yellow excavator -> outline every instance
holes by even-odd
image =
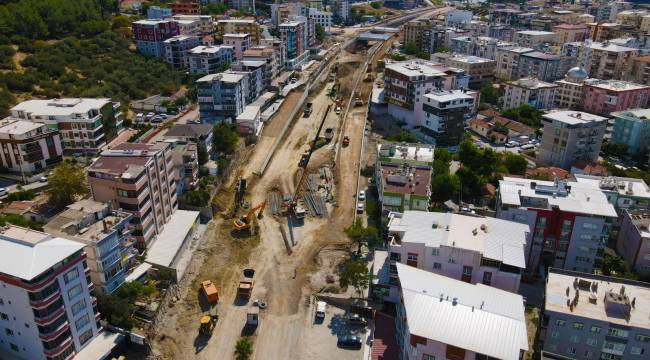
[[[253,218],[255,214],[255,212],[259,210],[258,219],[261,219],[263,216],[263,212],[266,205],[266,201],[265,201],[253,207],[248,211],[247,215],[242,217],[239,219],[233,221],[233,230],[239,231],[247,229],[251,227]]]

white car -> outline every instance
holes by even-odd
[[[364,201],[366,197],[365,191],[363,190],[361,190],[358,195],[358,198],[360,201]]]
[[[0,187],[0,196],[3,196],[8,194],[8,192],[6,188],[2,187]]]
[[[341,113],[342,110],[340,106],[338,106],[335,108],[335,112],[337,115]]]
[[[523,150],[529,150],[535,148],[535,145],[531,144],[524,144],[526,145],[522,145],[520,149]]]
[[[356,209],[357,213],[363,213],[364,211],[365,206],[363,202],[359,202],[357,205]]]

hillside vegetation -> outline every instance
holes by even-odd
[[[182,74],[158,59],[148,59],[138,54],[133,47],[129,29],[131,18],[113,15],[118,6],[116,0],[0,0],[0,116],[6,116],[9,108],[19,101],[33,97],[47,98],[67,96],[74,97],[110,97],[124,103],[158,93],[169,94],[181,87]]]

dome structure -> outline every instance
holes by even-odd
[[[588,76],[587,72],[581,67],[573,67],[567,72],[566,77],[569,78],[577,80],[583,80],[587,78]]]

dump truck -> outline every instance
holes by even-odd
[[[311,102],[307,102],[304,108],[304,117],[309,117],[312,112],[313,108],[313,104]]]
[[[218,321],[218,316],[214,308],[211,313],[202,315],[200,319],[200,323],[199,334],[206,336],[211,336],[213,332],[216,325],[217,319]]]
[[[357,96],[354,100],[354,105],[357,106],[361,106],[363,105],[363,101],[358,97]]]
[[[249,299],[251,295],[253,289],[255,269],[246,269],[242,271],[244,272],[239,284],[237,292],[237,297],[247,299]]]
[[[233,229],[239,231],[247,229],[251,227],[252,222],[255,212],[259,210],[257,217],[260,219],[263,217],[263,212],[266,205],[266,201],[265,201],[253,207],[248,211],[247,215],[233,221]]]
[[[219,299],[218,290],[211,280],[206,280],[201,282],[201,290],[204,295],[209,304],[217,304]]]

